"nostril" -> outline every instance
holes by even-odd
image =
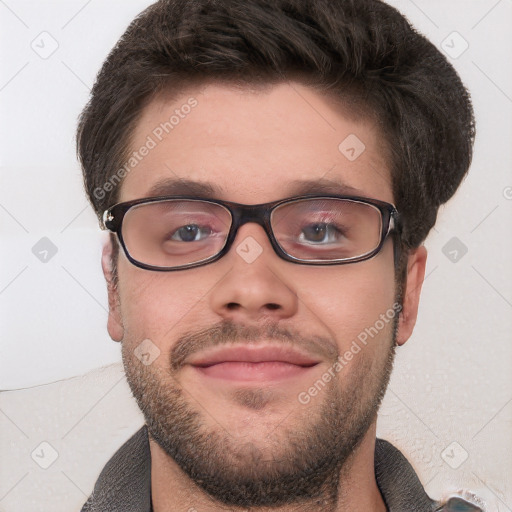
[[[238,309],[239,305],[240,304],[234,303],[229,303],[225,306],[230,310],[234,310]]]
[[[280,305],[273,303],[269,303],[268,305],[267,303],[267,308],[273,310],[279,309],[280,307]]]

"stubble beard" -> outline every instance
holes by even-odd
[[[272,433],[264,439],[240,439],[221,426],[222,422],[206,424],[204,409],[194,403],[168,370],[154,365],[146,366],[133,356],[133,344],[123,339],[122,353],[127,379],[133,394],[144,415],[150,435],[196,485],[219,503],[240,508],[294,506],[310,511],[334,511],[344,489],[339,487],[344,475],[349,473],[352,457],[374,420],[388,384],[394,360],[398,319],[395,319],[386,359],[377,365],[362,351],[355,355],[349,374],[343,379],[332,379],[307,406],[292,398],[299,411],[298,419],[293,425],[288,421],[278,422]],[[234,395],[238,404],[254,410],[264,409],[272,399],[272,393],[265,389],[254,388],[241,391]]]

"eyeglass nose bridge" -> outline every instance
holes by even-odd
[[[231,207],[232,220],[231,233],[232,237],[235,238],[239,228],[246,223],[256,223],[262,227],[271,239],[272,235],[270,227],[270,209],[268,205],[238,205],[232,204]]]
[[[273,248],[277,255],[282,257],[284,255],[275,238],[271,228],[270,217],[271,211],[274,203],[255,205],[244,205],[231,203],[230,208],[232,219],[232,223],[226,245],[225,252],[229,251],[238,233],[240,227],[248,223],[255,223],[261,226],[265,232]]]

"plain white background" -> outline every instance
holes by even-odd
[[[430,255],[417,326],[412,338],[398,352],[395,369],[378,425],[385,437],[408,448],[420,465],[439,464],[444,470],[429,483],[431,489],[443,488],[447,480],[461,482],[460,471],[446,465],[441,453],[462,457],[461,446],[470,458],[461,467],[483,494],[494,497],[500,510],[512,510],[511,478],[512,376],[510,370],[512,359],[512,70],[512,0],[391,0],[433,43],[446,52],[472,94],[477,120],[477,137],[474,160],[469,175],[453,199],[440,210],[438,223],[425,242]],[[152,2],[140,0],[67,0],[51,1],[0,0],[0,169],[0,311],[0,390],[14,390],[54,382],[120,361],[120,348],[106,333],[107,301],[100,265],[102,234],[84,195],[74,141],[77,117],[88,99],[89,91],[105,57],[135,15]],[[41,262],[36,244],[47,237],[56,254]],[[43,53],[56,47],[50,57]],[[425,444],[430,446],[426,457]]]

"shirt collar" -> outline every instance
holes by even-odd
[[[106,510],[115,510],[152,512],[151,497],[151,458],[147,428],[145,424],[111,458],[101,473],[89,499],[82,509],[82,512],[98,512]],[[414,511],[429,512],[436,510],[436,503],[428,497],[412,467],[402,453],[388,442],[380,439],[376,439],[375,456],[375,473],[377,484],[387,507],[390,512]]]

